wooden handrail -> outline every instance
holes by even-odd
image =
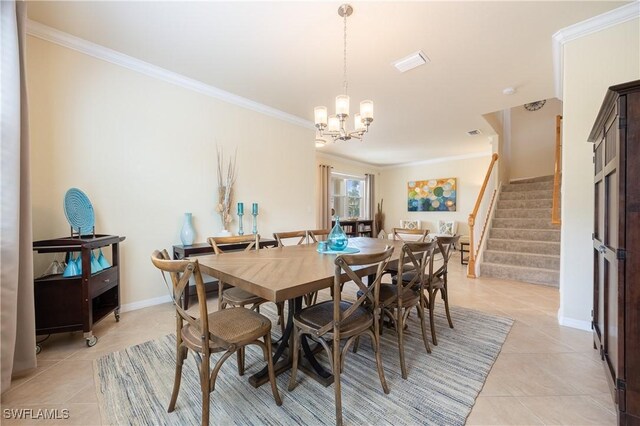
[[[476,217],[482,201],[488,182],[493,170],[493,168],[499,157],[498,153],[494,153],[481,188],[473,210],[468,219],[469,231],[469,252],[468,271],[467,276],[471,278],[476,278],[475,269],[476,258],[477,252],[474,243],[474,229]],[[483,232],[477,247],[480,247],[484,233],[484,228]],[[489,221],[485,221],[485,229],[488,222]],[[495,190],[493,196],[495,199]]]
[[[555,158],[554,177],[551,216],[552,214],[551,220],[552,224],[561,224],[560,211],[560,204],[561,158],[562,136],[562,115],[556,115],[556,135]]]

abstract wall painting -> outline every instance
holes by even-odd
[[[442,178],[408,182],[408,211],[412,212],[431,211],[456,211],[457,203],[457,191],[456,178]]]

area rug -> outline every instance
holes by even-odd
[[[367,338],[362,339],[358,353],[349,353],[342,379],[343,414],[345,424],[396,425],[436,424],[463,425],[511,328],[512,320],[462,308],[452,308],[451,313],[455,329],[449,328],[442,308],[436,311],[436,329],[439,345],[432,347],[432,354],[426,354],[416,314],[410,318],[405,340],[408,380],[401,378],[396,333],[390,329],[384,330],[381,341],[384,372],[391,391],[387,396],[383,393],[377,373],[374,356]],[[166,412],[172,391],[175,361],[175,335],[168,335],[160,339],[147,342],[101,357],[94,365],[103,420],[110,424],[151,425],[195,425],[201,422],[201,398],[196,364],[192,354],[185,362],[180,392],[174,413]],[[211,398],[210,423],[217,425],[295,425],[335,424],[334,391],[333,386],[325,388],[302,372],[298,373],[298,386],[291,392],[287,391],[289,372],[282,373],[277,380],[283,403],[281,407],[276,406],[268,384],[255,390],[246,379],[265,365],[258,347],[247,347],[246,376],[238,377],[235,357],[231,357],[221,369]],[[274,321],[274,337],[279,329],[275,324],[275,313],[263,309]],[[320,361],[326,363],[326,357],[320,356]],[[214,363],[219,354],[211,356]]]

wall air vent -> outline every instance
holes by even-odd
[[[482,134],[481,130],[477,129],[475,129],[467,132],[467,135],[472,136],[474,136]]]

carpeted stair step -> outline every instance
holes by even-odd
[[[490,232],[490,237],[494,238],[516,240],[550,241],[556,242],[560,242],[560,230],[540,230],[524,229],[502,228],[492,228]]]
[[[489,238],[487,242],[487,250],[491,250],[509,252],[528,253],[554,255],[560,255],[560,242],[554,242],[542,241],[520,240],[502,239],[494,238]]]
[[[522,184],[538,182],[553,182],[554,178],[554,175],[548,175],[546,176],[545,176],[530,178],[513,181],[509,183],[515,185]]]
[[[511,184],[503,185],[502,190],[503,193],[506,192],[529,191],[536,190],[553,190],[553,182],[534,182],[532,183],[525,183]]]
[[[552,190],[532,190],[530,191],[502,192],[501,191],[500,198],[502,200],[531,200],[552,199]]]
[[[552,208],[552,198],[546,199],[534,199],[512,200],[505,200],[501,199],[498,201],[497,208],[500,209],[531,209]]]
[[[529,209],[513,209],[497,208],[495,214],[495,218],[542,218],[550,220],[551,216],[551,209],[547,208]]]
[[[489,276],[499,278],[526,282],[530,283],[547,285],[554,287],[558,287],[559,279],[559,271],[510,265],[503,265],[485,262],[480,265],[481,276]]]
[[[495,218],[492,225],[494,229],[504,228],[515,229],[536,229],[540,230],[551,229],[560,229],[559,225],[551,223],[551,217],[546,218]]]
[[[523,253],[489,250],[485,250],[483,260],[489,263],[520,266],[525,267],[545,269],[559,271],[560,267],[560,257],[556,255],[547,255],[528,253]]]

